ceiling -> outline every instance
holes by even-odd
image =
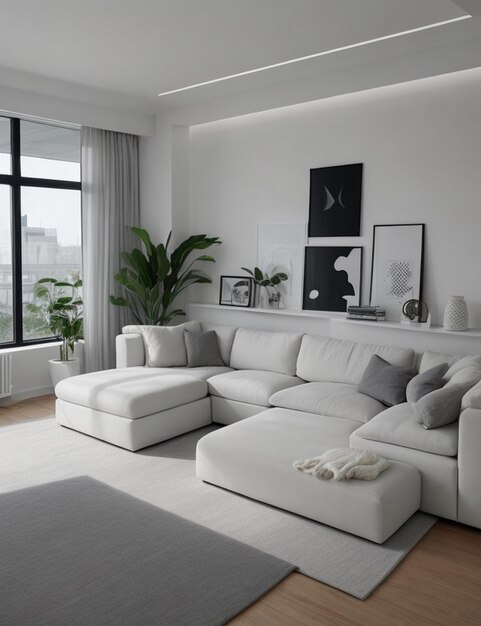
[[[481,66],[481,0],[267,0],[63,0],[2,0],[0,4],[0,85],[29,90],[44,94],[152,113],[165,109],[261,88],[307,76],[387,59],[395,60],[415,50],[432,49],[448,51],[457,43],[477,41],[479,45]],[[328,52],[321,56],[161,97],[157,94],[302,57]],[[469,13],[475,17],[391,39],[386,37],[463,17]],[[344,48],[380,38],[370,44],[330,53],[334,49]]]

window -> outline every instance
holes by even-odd
[[[54,339],[46,326],[25,307],[33,298],[33,287],[40,278],[51,277],[63,280],[73,280],[80,275],[81,265],[80,130],[4,117],[0,117],[0,347],[36,343]]]

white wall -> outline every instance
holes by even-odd
[[[481,263],[481,70],[472,70],[428,79],[190,127],[190,231],[219,235],[224,243],[216,251],[217,265],[213,269],[214,283],[192,296],[208,303],[218,301],[219,274],[239,274],[241,266],[253,266],[256,261],[256,224],[263,222],[307,220],[310,168],[347,163],[364,162],[361,238],[324,239],[322,243],[336,245],[363,245],[364,251],[363,302],[369,297],[372,224],[426,222],[424,297],[432,310],[435,323],[440,323],[447,297],[452,294],[465,295],[469,304],[471,327],[481,327],[481,292],[479,274]]]

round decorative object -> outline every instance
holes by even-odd
[[[428,320],[429,310],[427,306],[422,300],[410,299],[404,303],[402,309],[402,313],[406,318],[412,322],[424,323]]]
[[[464,296],[450,296],[445,309],[443,326],[445,330],[456,331],[466,331],[468,328],[468,309]]]

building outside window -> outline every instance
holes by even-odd
[[[80,131],[76,129],[4,117],[0,117],[0,347],[4,347],[49,340],[51,334],[42,322],[26,309],[26,304],[34,300],[33,286],[41,278],[50,277],[62,280],[75,280],[81,273]]]

